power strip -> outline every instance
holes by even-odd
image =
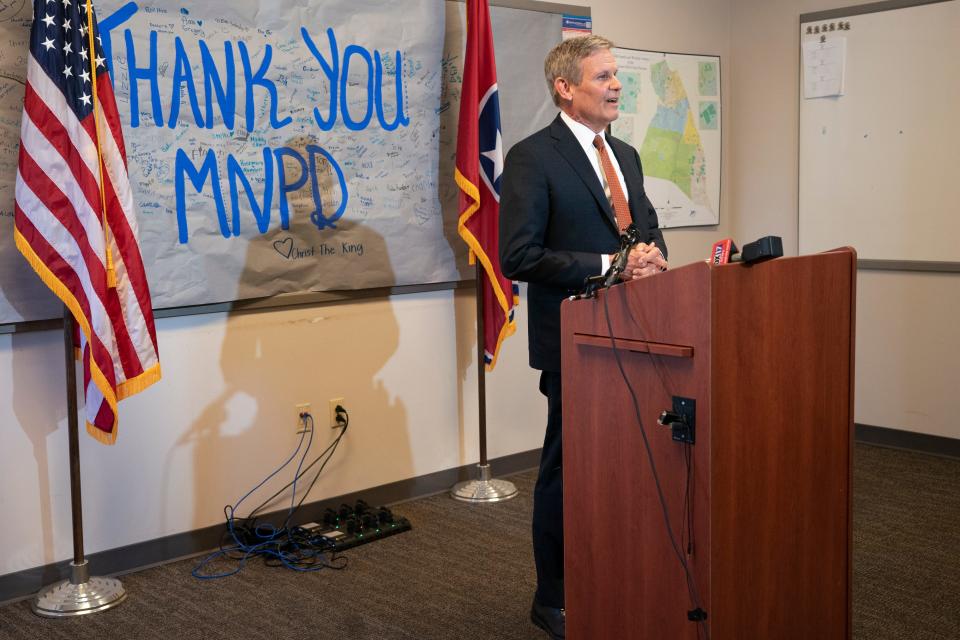
[[[311,522],[300,525],[314,539],[320,539],[327,544],[331,550],[340,551],[407,531],[411,530],[411,524],[406,518],[394,515],[388,507],[372,508],[362,500],[358,500],[354,506],[343,503],[337,511],[329,507],[324,513],[323,523]]]
[[[299,527],[311,533],[311,537],[319,538],[325,541],[331,550],[340,551],[358,546],[404,532],[412,529],[410,522],[405,517],[396,517],[393,522],[383,524],[375,527],[365,528],[351,532],[339,527],[325,528],[319,523],[314,522],[306,523]]]

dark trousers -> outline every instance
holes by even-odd
[[[535,596],[540,605],[560,608],[564,607],[563,566],[563,505],[562,482],[562,395],[561,374],[557,372],[542,371],[540,381],[540,391],[547,397],[548,409],[547,424],[538,476],[534,491],[533,519],[532,526],[533,548],[537,574],[537,588]]]

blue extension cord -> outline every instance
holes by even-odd
[[[300,458],[292,483],[291,502],[285,522],[289,522],[295,508],[296,488],[305,459],[312,445],[314,430],[314,421],[311,414],[305,413],[300,416],[305,428],[301,435],[297,447],[287,460],[242,497],[233,505],[227,505],[224,509],[229,533],[234,542],[233,546],[222,548],[203,559],[191,572],[194,578],[205,580],[218,579],[233,575],[242,570],[249,558],[259,556],[278,559],[283,565],[292,570],[304,572],[317,571],[329,565],[323,564],[311,564],[305,567],[300,565],[306,560],[310,560],[322,554],[322,550],[301,547],[293,538],[289,526],[278,530],[274,525],[267,523],[256,526],[253,531],[259,542],[250,545],[239,538],[234,526],[236,509],[250,496],[286,467],[297,455],[303,446],[308,432],[307,445]],[[232,570],[220,573],[208,574],[201,573],[210,562],[236,552],[243,553],[236,567]],[[285,542],[292,546],[293,552],[280,549],[280,542]],[[281,539],[286,533],[286,541]]]

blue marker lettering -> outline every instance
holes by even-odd
[[[327,62],[318,50],[308,31],[302,27],[301,32],[303,40],[320,65],[329,82],[330,98],[327,118],[321,117],[319,108],[315,107],[313,111],[315,120],[322,131],[328,131],[333,128],[337,115],[337,94],[339,71],[339,55],[335,35],[332,28],[327,28],[327,35],[330,43],[331,57],[331,63]]]
[[[348,200],[348,192],[344,174],[331,154],[321,147],[309,143],[306,148],[309,155],[313,197],[317,208],[315,212],[311,214],[311,221],[321,230],[327,227],[336,228],[335,222],[341,218],[346,208]],[[322,195],[319,188],[316,157],[318,153],[326,159],[337,176],[341,194],[341,200],[339,206],[332,216],[328,217],[323,216],[322,209]]]
[[[240,233],[238,179],[243,185],[246,197],[250,205],[260,233],[265,233],[269,226],[273,184],[273,156],[269,147],[265,147],[262,151],[264,165],[263,172],[265,183],[263,187],[263,204],[262,209],[255,197],[255,193],[242,168],[232,155],[227,156],[227,169],[230,189],[232,212],[233,235],[237,237]]]
[[[99,21],[98,28],[101,39],[101,44],[111,78],[115,78],[114,73],[113,64],[111,31],[130,19],[138,11],[138,6],[133,2],[129,2]]]
[[[171,107],[168,122],[168,127],[174,130],[178,118],[182,93],[182,85],[186,83],[188,97],[196,124],[201,128],[205,127],[200,108],[192,72],[192,67],[181,39],[178,35],[175,39],[175,56],[174,73],[172,82]]]
[[[398,50],[395,55],[394,75],[395,79],[395,89],[397,101],[396,115],[392,123],[387,122],[384,115],[383,76],[383,66],[379,51],[374,54],[376,69],[375,85],[376,89],[375,101],[378,120],[385,131],[393,131],[399,126],[408,126],[410,122],[409,118],[404,114],[404,105],[402,85],[402,59],[401,54]]]
[[[177,148],[175,164],[175,184],[178,230],[180,243],[185,245],[188,241],[188,235],[184,186],[184,175],[188,176],[198,194],[201,191],[209,175],[215,204],[217,211],[220,230],[224,238],[230,238],[230,230],[226,216],[225,210],[216,163],[216,158],[212,149],[208,149],[200,169],[197,171],[182,148]]]
[[[141,68],[136,66],[136,55],[131,31],[127,28],[125,34],[128,73],[130,80],[130,105],[131,127],[139,127],[140,110],[138,98],[139,80],[146,80],[150,82],[152,109],[156,127],[163,127],[163,121],[161,108],[159,86],[157,74],[157,35],[156,31],[151,31],[149,37],[149,45],[150,61],[149,66]]]
[[[280,210],[281,228],[285,230],[289,228],[289,208],[287,194],[293,191],[300,189],[306,183],[307,177],[307,163],[296,150],[288,147],[282,147],[274,150],[277,162],[277,169],[279,178]],[[287,182],[286,170],[283,160],[284,156],[294,159],[300,166],[300,176],[294,183]]]
[[[365,49],[352,43],[345,48],[343,59],[343,68],[340,80],[340,107],[344,124],[347,129],[356,131],[365,129],[368,125],[372,116],[373,80],[374,73],[373,66],[373,61],[369,52]],[[347,91],[350,61],[352,55],[358,55],[366,62],[367,68],[366,99],[366,110],[363,118],[359,121],[354,120],[349,110]]]
[[[225,87],[206,42],[200,39],[199,44],[201,54],[206,104],[206,128],[212,128],[214,120],[213,111],[214,94],[216,99],[224,126],[229,130],[234,130],[236,106],[235,64],[231,41],[224,41],[224,50],[226,65],[225,73],[226,83]]]
[[[282,120],[277,120],[278,94],[275,83],[265,77],[272,55],[272,48],[269,44],[265,45],[264,57],[257,72],[253,74],[248,52],[245,43],[240,40],[238,47],[246,78],[246,125],[247,131],[254,131],[254,87],[258,85],[266,89],[270,99],[270,123],[273,128],[278,129],[292,123],[292,117],[288,116]]]

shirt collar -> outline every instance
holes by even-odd
[[[577,140],[585,150],[589,152],[594,150],[593,141],[598,134],[585,125],[576,121],[563,111],[560,111],[560,117],[572,132]],[[600,135],[606,145],[605,133],[601,133]]]

